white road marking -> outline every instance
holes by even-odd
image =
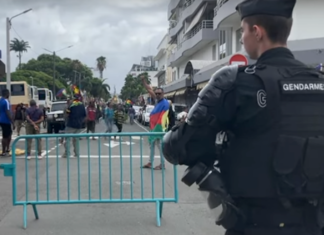
[[[53,147],[47,151],[46,151],[40,155],[44,157],[45,156],[51,152],[55,150],[62,145],[60,142],[59,144]],[[84,130],[80,132],[80,134],[86,132],[86,129],[84,129]],[[61,137],[64,138],[64,136]],[[56,158],[56,155],[55,156]]]
[[[133,145],[136,143],[127,141],[123,142],[119,142],[111,141],[111,143],[104,143],[104,145],[108,147],[111,146],[109,147],[113,148],[120,145],[121,144],[125,144],[129,146],[132,145]]]
[[[141,128],[147,132],[149,132],[149,131],[135,120],[133,121]]]

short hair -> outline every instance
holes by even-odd
[[[8,89],[4,89],[3,88],[2,93],[3,98],[4,96],[8,96],[9,94],[9,90]]]
[[[29,103],[30,105],[32,107],[36,106],[36,101],[32,99],[32,101],[31,99]]]
[[[286,44],[291,31],[293,19],[280,16],[260,15],[253,15],[255,16],[250,16],[243,19],[243,21],[249,25],[250,29],[255,25],[262,27],[266,32],[269,39],[272,43],[275,43]]]
[[[164,92],[164,89],[160,87],[158,87],[154,89],[154,91],[158,90],[162,90],[160,91]]]

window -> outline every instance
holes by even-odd
[[[2,90],[6,89],[6,85],[0,85],[0,88],[2,94]],[[0,95],[1,95],[1,94],[0,93]]]
[[[219,59],[222,59],[226,57],[226,31],[224,30],[220,30],[219,33],[220,34],[219,37]]]
[[[216,60],[216,45],[213,45],[212,48],[212,60]]]
[[[242,50],[241,38],[242,34],[241,28],[237,30],[236,33],[236,52],[240,51],[241,50]]]
[[[13,96],[25,96],[25,91],[24,87],[25,88],[24,84],[12,84],[11,87],[11,91],[10,95]],[[0,89],[1,91],[5,89],[6,89],[6,85],[0,85]]]
[[[40,100],[45,100],[46,96],[45,90],[38,90],[39,101]]]
[[[24,84],[13,84],[15,85],[11,85],[11,95],[14,96],[24,96],[25,94]]]
[[[51,112],[56,111],[64,111],[66,109],[67,105],[66,101],[65,103],[53,103],[52,105]]]

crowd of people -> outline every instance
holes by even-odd
[[[84,101],[80,93],[75,93],[73,99],[68,99],[66,109],[64,110],[65,124],[64,134],[77,134],[82,132],[86,128],[86,133],[96,133],[96,126],[102,117],[106,126],[105,133],[113,133],[114,126],[117,128],[116,132],[119,133],[123,131],[123,125],[128,117],[130,125],[134,124],[135,110],[132,105],[119,104],[112,101],[106,103],[96,100],[93,98],[88,101]],[[0,102],[0,123],[2,130],[2,156],[8,156],[10,151],[10,146],[13,130],[17,131],[19,137],[22,127],[26,127],[26,135],[35,135],[40,134],[41,124],[46,117],[46,108],[40,110],[34,100],[31,100],[27,109],[23,104],[17,105],[13,116],[11,113],[11,106],[9,100],[10,92],[7,90],[3,90]],[[171,129],[175,124],[176,118],[170,102],[164,98],[163,89],[158,88],[153,91],[151,87],[146,83],[144,77],[142,77],[143,84],[154,99],[156,104],[150,116],[150,130],[153,132],[164,132]],[[161,146],[161,138],[151,137],[149,139],[151,153],[150,161],[142,167],[151,169],[154,157],[154,150],[157,145],[162,157]],[[42,159],[42,143],[40,138],[37,138],[37,158]],[[31,150],[32,138],[27,138],[27,159],[31,159]],[[74,151],[74,156],[78,158],[79,154],[76,138],[72,138],[72,144]],[[67,147],[66,138],[62,137],[61,142],[64,146],[65,150],[62,156],[64,158],[68,156],[69,151]],[[153,169],[160,170],[164,168],[164,165],[161,159],[161,163]],[[183,117],[181,121],[185,121],[186,111]],[[96,139],[93,135],[92,140]]]

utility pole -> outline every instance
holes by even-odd
[[[64,48],[56,51],[51,51],[45,48],[42,48],[45,50],[53,54],[53,96],[57,97],[56,96],[55,87],[55,74],[56,66],[55,62],[56,62],[55,56],[56,58],[56,53],[63,50],[73,47],[73,45],[71,45],[69,46]]]
[[[6,87],[10,92],[11,90],[11,70],[10,63],[11,65],[10,50],[10,35],[11,23],[12,19],[17,17],[28,12],[32,10],[33,9],[28,9],[10,18],[8,16],[6,19],[6,46],[7,62],[6,69],[7,67],[6,76]]]
[[[74,71],[74,78],[73,80],[74,86],[77,82],[77,74],[78,72],[74,70],[73,73]]]
[[[56,96],[55,89],[55,71],[56,69],[55,60],[56,62],[55,58],[56,54],[54,50],[53,55],[53,96],[57,97]]]
[[[78,80],[79,84],[79,89],[81,93],[81,77],[82,73],[80,71],[79,76],[79,82]]]

